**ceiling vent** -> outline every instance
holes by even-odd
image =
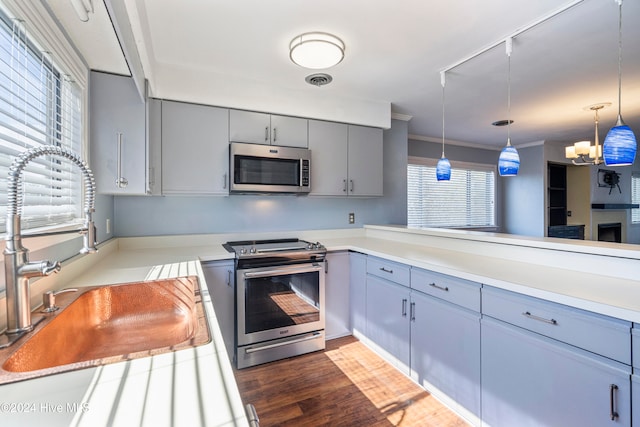
[[[326,85],[332,82],[332,76],[328,74],[322,73],[317,73],[309,75],[305,79],[305,81],[310,84],[318,87]]]

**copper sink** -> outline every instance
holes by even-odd
[[[63,309],[47,316],[34,330],[21,339],[22,345],[16,345],[0,351],[0,362],[4,361],[0,375],[0,383],[12,382],[18,380],[148,356],[197,346],[211,341],[199,291],[199,283],[196,276],[84,288],[77,293],[60,295],[56,305],[63,306],[65,300],[70,300]]]

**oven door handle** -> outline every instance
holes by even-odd
[[[323,267],[318,264],[312,264],[311,266],[307,265],[293,268],[279,268],[266,270],[254,271],[249,271],[242,273],[245,278],[256,278],[291,274],[304,273],[308,272],[321,271]]]

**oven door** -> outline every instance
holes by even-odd
[[[240,346],[321,330],[325,328],[324,307],[325,276],[324,261],[283,266],[237,269],[237,344]]]

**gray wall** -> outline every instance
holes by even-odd
[[[546,162],[544,156],[544,145],[540,144],[532,147],[518,148],[520,159],[520,167],[517,177],[501,177],[503,193],[503,232],[511,234],[539,237],[545,237],[545,190]]]
[[[354,227],[361,227],[365,224],[406,224],[406,175],[407,153],[407,122],[392,120],[392,128],[384,132],[384,198],[326,198],[306,196],[271,195],[234,195],[226,197],[139,196],[115,196],[114,202],[115,236],[140,236],[174,234],[188,234],[315,229],[330,229]],[[348,215],[354,211],[356,223],[352,225],[348,224]]]

